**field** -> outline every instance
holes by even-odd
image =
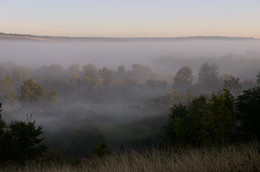
[[[3,167],[0,171],[11,172],[17,171],[22,172],[51,172],[92,171],[103,171],[112,172],[131,171],[135,172],[140,171],[154,172],[161,171],[159,172],[168,171],[240,171],[260,171],[260,158],[259,147],[256,143],[250,144],[231,146],[227,146],[220,148],[194,148],[168,149],[160,150],[154,149],[143,152],[138,152],[132,151],[121,153],[114,153],[101,158],[82,159],[77,162],[55,162],[55,161],[46,163],[40,162],[28,162],[23,166],[16,165],[11,163],[4,168]]]

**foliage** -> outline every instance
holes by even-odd
[[[24,81],[22,86],[21,87],[21,96],[22,100],[26,101],[31,103],[41,101],[54,101],[56,99],[57,93],[54,91],[49,92],[49,93],[45,91],[43,87],[39,84],[34,82],[35,81],[31,78],[29,79]]]
[[[201,118],[203,117],[206,104],[206,98],[202,96],[196,98],[190,103],[187,106],[183,104],[174,105],[171,108],[170,118],[168,123],[166,127],[165,126],[167,136],[170,140],[170,142],[179,144],[183,144],[190,143],[194,145],[198,145],[202,144],[203,140],[202,133],[203,129],[202,120]]]
[[[225,80],[224,81],[224,88],[229,89],[233,94],[237,96],[238,95],[239,95],[242,89],[242,86],[239,81],[240,80],[239,78],[235,78],[235,77],[231,75],[230,77],[229,75],[229,79]]]
[[[219,88],[220,84],[220,81],[218,77],[218,73],[219,73],[218,69],[218,65],[216,63],[208,64],[210,63],[206,63],[202,65],[199,71],[198,78],[198,84],[205,89],[210,91],[210,92]]]
[[[0,77],[0,99],[3,99],[0,101],[7,100],[10,102],[14,102],[16,98],[17,94],[13,85],[13,81],[9,75],[5,75],[5,76],[2,80]]]
[[[236,114],[234,106],[234,98],[228,89],[223,89],[223,93],[216,94],[212,94],[211,98],[207,104],[206,110],[205,123],[205,127],[208,133],[208,137],[210,142],[215,143],[224,143],[233,141],[235,138],[235,130],[234,132],[236,118]]]
[[[176,86],[183,87],[187,87],[191,86],[193,78],[192,73],[192,71],[190,67],[186,66],[185,66],[181,68],[177,73],[174,79],[174,85]]]
[[[214,144],[221,144],[231,142],[235,134],[233,129],[236,115],[234,108],[234,98],[229,91],[224,89],[222,93],[214,94],[214,92],[208,102],[205,97],[201,96],[194,99],[187,105],[181,104],[174,105],[172,106],[168,124],[165,128],[166,129],[166,133],[171,142],[177,144],[175,143],[198,145],[213,143]]]
[[[240,124],[241,134],[243,138],[247,140],[253,137],[254,137],[259,140],[260,140],[260,88],[259,86],[242,92],[244,93],[238,97],[236,101],[236,109],[237,109],[239,113],[238,118]]]
[[[35,125],[35,121],[31,122],[32,121],[23,122],[25,121],[13,121],[9,124],[6,124],[6,123],[2,118],[0,113],[0,160],[24,160],[33,158],[42,154],[46,151],[46,146],[42,144],[41,143],[43,139],[42,138],[38,138],[42,133],[43,135],[43,131],[41,126],[36,127]],[[1,107],[1,103],[0,106],[0,111],[2,110]]]
[[[153,79],[154,74],[153,73],[151,69],[150,68],[150,67],[139,64],[133,64],[132,67],[133,70],[130,73],[131,77],[135,77],[139,82],[144,81],[151,79]]]

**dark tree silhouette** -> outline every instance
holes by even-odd
[[[257,76],[256,74],[257,79],[257,83],[260,84],[260,72],[258,72]]]
[[[5,124],[7,123],[2,119],[1,112],[0,115],[0,161],[14,160],[18,160],[21,161],[34,158],[34,157],[42,155],[46,150],[47,148],[45,145],[41,144],[43,138],[39,138],[40,135],[44,133],[41,126],[36,127],[35,122],[36,121],[30,122],[32,121],[23,122],[25,121],[13,121],[9,124]],[[2,111],[1,104],[0,102],[0,112]]]
[[[244,138],[245,139],[250,139],[254,137],[259,140],[260,140],[260,87],[256,87],[245,91],[244,90],[242,95],[238,96],[236,103],[236,108],[239,112],[238,119],[241,125],[241,134]]]

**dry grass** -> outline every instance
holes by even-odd
[[[29,163],[23,167],[13,165],[5,169],[0,170],[0,171],[11,172],[17,171],[30,172],[66,172],[79,171],[110,172],[136,172],[145,171],[149,172],[180,171],[196,171],[200,172],[217,171],[221,172],[226,171],[260,171],[260,156],[258,148],[256,144],[248,144],[241,146],[234,146],[221,148],[185,149],[177,150],[177,149],[168,151],[166,150],[153,150],[142,153],[138,153],[134,151],[130,151],[129,153],[113,154],[107,156],[103,158],[83,159],[78,165],[74,165],[66,163],[50,163],[46,165],[39,163]]]

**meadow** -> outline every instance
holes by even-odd
[[[259,144],[255,143],[249,143],[247,144],[235,145],[231,146],[195,148],[188,147],[184,148],[167,148],[159,150],[154,148],[150,150],[139,152],[132,150],[119,153],[112,153],[103,157],[95,157],[71,161],[64,160],[44,162],[37,160],[31,161],[22,166],[18,164],[8,164],[0,169],[1,172],[70,172],[74,171],[85,172],[91,171],[92,172],[99,172],[103,171],[112,172],[129,171],[134,172],[145,171],[143,172],[172,171],[215,171],[260,171],[260,155]]]

